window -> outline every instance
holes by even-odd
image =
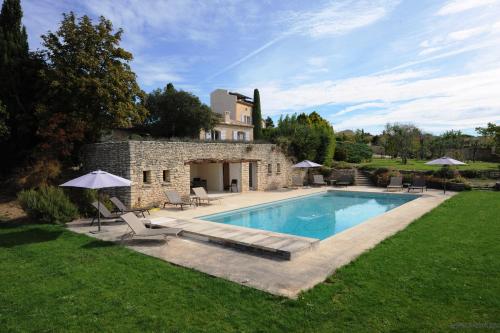
[[[143,183],[146,184],[150,184],[151,182],[151,171],[143,171]]]
[[[240,141],[245,141],[246,139],[246,137],[245,132],[238,132],[237,135],[237,140]]]
[[[267,168],[268,170],[268,174],[272,174],[272,164],[268,164]]]
[[[276,168],[276,173],[279,174],[281,173],[281,168],[280,163],[277,163]]]
[[[167,182],[166,183],[170,182],[170,171],[168,170],[163,170],[163,182]]]
[[[246,116],[245,114],[244,119],[244,123],[250,124],[252,123],[251,118],[250,116]]]

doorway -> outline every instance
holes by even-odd
[[[249,189],[254,190],[257,188],[257,166],[255,162],[249,162]]]
[[[229,163],[225,163],[227,162],[223,163],[223,187],[224,191],[229,190],[230,188],[230,172]]]

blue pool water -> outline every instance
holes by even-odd
[[[363,222],[368,219],[381,214],[417,198],[418,195],[384,194],[379,193],[337,192],[328,192],[275,202],[217,214],[199,217],[200,219],[209,221],[277,232],[320,239],[324,239]]]

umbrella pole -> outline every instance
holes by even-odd
[[[98,188],[97,192],[98,204],[98,232],[102,231],[101,230],[100,213],[100,192]]]

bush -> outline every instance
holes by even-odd
[[[363,143],[343,142],[339,142],[336,148],[335,152],[334,159],[338,161],[346,161],[352,163],[360,163],[364,161],[368,161],[372,159],[373,152],[369,146]]]
[[[392,177],[401,176],[401,173],[397,170],[389,168],[378,168],[371,174],[372,180],[377,186],[385,187],[389,184],[391,176]]]
[[[62,189],[51,186],[43,186],[36,190],[35,189],[25,190],[18,193],[18,199],[21,206],[32,220],[44,223],[49,223],[62,224],[70,221],[78,217],[78,212],[77,208],[69,199],[65,194]]]
[[[97,190],[90,189],[72,188],[67,188],[65,191],[68,195],[71,201],[76,205],[81,217],[82,216],[87,217],[92,217],[96,216],[96,210],[91,204],[97,200]],[[110,200],[108,195],[104,193],[101,193],[100,200],[108,210],[113,211],[115,208]]]
[[[350,163],[343,161],[334,161],[332,165],[332,168],[335,169],[352,169],[353,167]]]

